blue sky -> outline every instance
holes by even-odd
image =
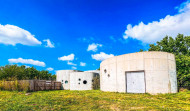
[[[174,37],[179,33],[190,35],[190,2],[186,0],[161,0],[157,1],[153,0],[0,0],[0,65],[2,66],[8,64],[16,64],[29,66],[33,66],[40,70],[50,70],[53,74],[57,70],[67,69],[92,70],[99,68],[101,61],[107,58],[123,54],[137,52],[141,49],[148,50],[148,45],[162,39],[166,35]]]

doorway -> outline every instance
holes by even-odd
[[[126,72],[126,92],[129,93],[145,93],[145,76],[144,71],[140,71],[138,72]]]

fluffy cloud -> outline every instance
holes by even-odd
[[[110,38],[113,42],[117,42],[118,41],[114,38],[116,37],[110,36]]]
[[[179,33],[186,35],[190,35],[190,1],[188,1],[183,3],[178,7],[175,8],[178,9],[178,14],[171,16],[172,15],[167,15],[166,17],[161,19],[158,21],[154,21],[147,24],[145,24],[142,22],[137,25],[133,26],[130,24],[127,25],[127,30],[125,31],[125,35],[123,36],[126,40],[129,37],[143,41],[145,43],[155,43],[155,42],[160,40],[167,35],[170,36],[174,37]]]
[[[67,64],[70,65],[77,66],[77,64],[72,63],[74,62],[69,62],[68,60]]]
[[[73,66],[72,69],[74,69],[74,70],[78,68]]]
[[[82,62],[80,62],[80,66],[86,66],[86,63]]]
[[[93,44],[89,44],[87,51],[92,51],[96,52],[98,49],[96,48],[101,47],[102,47],[102,44],[98,44],[92,43]]]
[[[97,54],[91,55],[93,59],[100,61],[102,61],[106,59],[114,56],[113,54],[107,54],[103,52],[100,52],[100,54]]]
[[[27,64],[39,66],[45,67],[46,66],[45,63],[37,60],[29,59],[17,58],[19,59],[8,59],[9,63],[18,63]]]
[[[30,66],[26,65],[25,66],[26,68],[30,68]]]
[[[51,67],[50,67],[45,70],[51,71],[55,70]]]
[[[54,43],[51,42],[50,39],[46,39],[42,41],[47,42],[46,46],[44,47],[48,47],[53,48],[55,47],[54,44]]]
[[[16,26],[12,25],[1,25],[0,23],[0,43],[9,45],[13,45],[13,46],[17,44],[28,45],[30,46],[41,45],[41,41],[37,40],[34,36],[35,35],[33,35],[29,32],[28,31]]]
[[[88,42],[93,42],[94,40],[94,38],[92,37],[87,37],[89,38],[82,37],[84,38],[79,38],[77,39],[81,42],[90,43]]]
[[[76,55],[73,54],[69,54],[71,55],[59,57],[58,60],[65,61],[70,61],[74,60],[74,56]]]

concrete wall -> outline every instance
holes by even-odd
[[[137,52],[139,53],[134,53],[117,56],[104,60],[100,65],[100,89],[103,91],[124,92],[126,92],[126,72],[135,71],[144,71],[145,75],[145,81],[146,93],[152,93],[150,94],[161,93],[176,93],[177,91],[177,83],[176,70],[175,59],[174,55],[166,52]]]
[[[86,71],[83,72],[89,72],[98,73],[99,75],[100,71],[101,70],[90,70]]]
[[[73,72],[75,73],[70,73],[70,79],[71,81],[70,86],[70,90],[92,90],[92,82],[94,75],[94,73],[90,72]]]
[[[80,72],[76,70],[60,70],[56,72],[56,81],[58,81],[62,83],[62,89],[69,90],[92,90],[92,83],[93,77],[98,76],[99,76],[99,72],[98,74],[99,71],[93,70],[94,71],[81,72],[80,70]],[[67,83],[65,82],[68,81]],[[85,83],[86,80],[86,85]]]
[[[62,86],[62,89],[69,90],[70,88],[70,73],[74,72],[78,72],[74,70],[58,70],[60,71],[56,71],[56,81],[57,81],[61,82]]]

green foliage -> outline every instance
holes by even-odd
[[[189,88],[190,86],[190,56],[182,55],[176,55],[176,63],[177,73],[178,83],[179,87],[185,87]]]
[[[181,87],[190,87],[190,36],[185,36],[182,34],[178,34],[176,38],[169,37],[167,36],[160,41],[157,42],[157,44],[150,44],[149,47],[150,45],[149,51],[160,51],[169,52],[174,54],[176,58],[176,66],[177,70],[178,86]]]
[[[142,50],[141,48],[139,52],[143,52],[143,48]]]
[[[93,89],[98,90],[96,89],[100,89],[100,78],[101,77],[97,76],[93,78],[93,82],[92,87],[93,85]]]
[[[0,83],[0,90],[16,91],[25,91],[25,92],[29,91],[29,81],[25,80],[26,81],[22,80],[20,81],[16,80],[8,81],[1,80]]]
[[[59,111],[65,110],[70,111],[112,111],[110,110],[117,111],[130,111],[128,110],[135,111],[147,111],[151,110],[156,111],[181,111],[190,110],[190,93],[189,91],[185,92],[182,92],[174,94],[160,94],[156,95],[144,94],[132,94],[120,93],[106,92],[102,92],[98,90],[84,91],[76,91],[61,90],[57,91],[44,91],[32,92],[31,95],[25,95],[25,93],[21,92],[0,91],[0,110],[5,111],[29,111],[33,110],[38,111],[46,111],[50,110]]]
[[[28,67],[27,69],[23,64],[22,66],[14,65],[8,65],[4,66],[1,66],[0,69],[0,80],[9,80],[13,78],[14,78],[18,80],[22,80],[27,79],[27,80],[31,79],[35,79],[46,80],[55,79],[55,75],[53,75],[47,71],[43,70],[42,71],[38,71],[37,69],[33,67]]]

